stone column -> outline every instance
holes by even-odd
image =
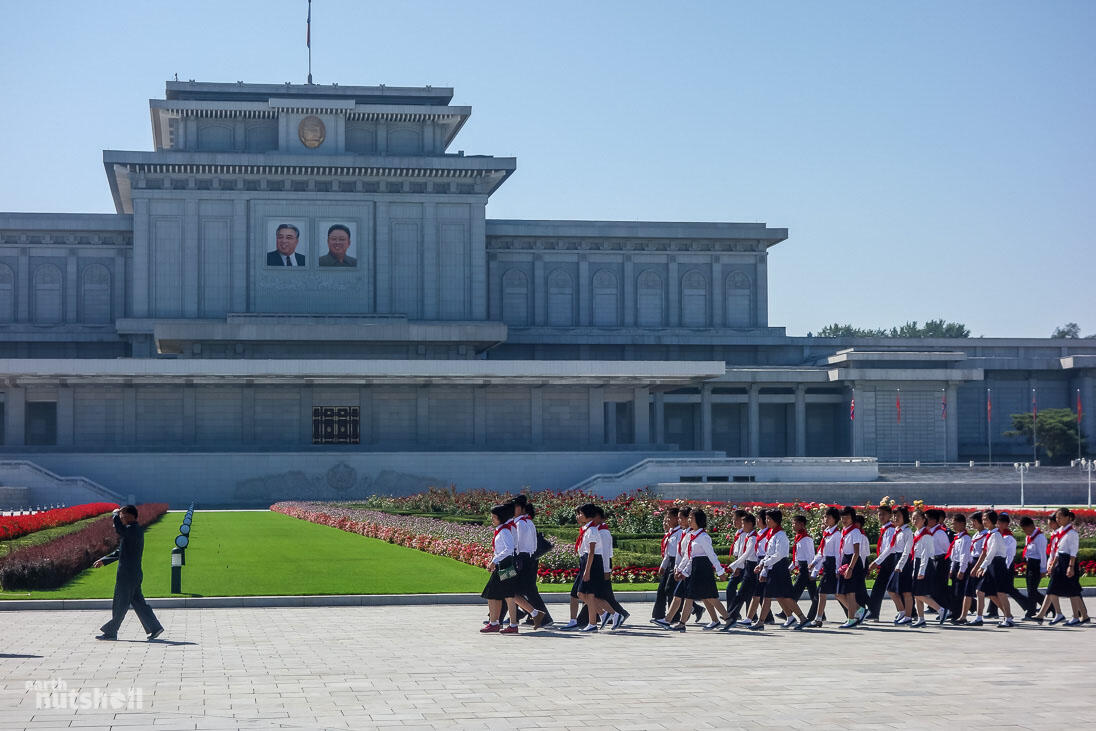
[[[183,442],[189,444],[194,444],[197,440],[196,386],[191,385],[183,385],[182,396]]]
[[[748,449],[747,456],[754,457],[759,456],[760,450],[760,429],[759,406],[759,395],[760,387],[755,384],[751,384],[748,389]]]
[[[634,388],[633,410],[634,424],[634,444],[650,444],[650,400],[649,387]]]
[[[806,457],[806,402],[805,398],[806,386],[799,383],[795,390],[795,444],[794,453],[796,457]]]
[[[61,446],[72,446],[74,442],[74,395],[72,387],[63,385],[58,387],[58,397],[56,409],[57,426],[56,445]]]
[[[665,443],[665,399],[664,391],[657,391],[654,395],[654,427],[655,429],[654,440],[656,444],[661,445]]]
[[[617,403],[613,401],[605,402],[606,434],[606,441],[608,445],[613,446],[617,445],[616,425],[617,427]]]
[[[418,385],[416,389],[416,444],[421,447],[429,442],[429,386],[425,385]]]
[[[959,458],[959,427],[958,400],[957,396],[958,384],[950,381],[947,386],[947,403],[946,436],[946,461],[951,462],[957,462]]]
[[[486,387],[480,386],[473,386],[473,419],[474,443],[478,446],[486,445],[486,416],[487,412],[486,395]]]
[[[542,447],[544,443],[543,434],[543,388],[539,386],[534,386],[530,388],[530,431],[529,440],[534,448]]]
[[[299,407],[300,411],[299,424],[299,434],[297,439],[298,449],[303,450],[313,443],[313,421],[314,389],[312,385],[305,385],[300,388],[300,394]]]
[[[8,446],[21,446],[25,444],[25,419],[26,389],[19,387],[10,387],[5,390],[4,411],[4,438],[3,443]]]
[[[701,430],[701,448],[705,451],[712,451],[712,386],[705,384],[701,386],[700,416]]]
[[[590,387],[589,392],[589,430],[588,439],[590,444],[601,447],[604,443],[604,387]]]

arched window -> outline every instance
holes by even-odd
[[[0,322],[13,322],[15,319],[14,281],[15,277],[12,269],[5,264],[0,263]]]
[[[233,147],[233,128],[226,125],[211,123],[199,123],[198,130],[198,150],[203,151],[209,151],[218,152],[231,151]]]
[[[548,278],[548,322],[551,327],[569,327],[574,325],[574,292],[573,281],[570,275],[561,269],[557,269],[552,271]]]
[[[639,326],[648,327],[660,327],[664,325],[664,291],[662,277],[656,272],[652,270],[646,270],[639,275],[637,285],[637,306],[636,321]]]
[[[752,283],[749,275],[741,271],[734,271],[728,277],[726,283],[725,325],[729,327],[746,328],[754,326],[754,317],[752,303]]]
[[[84,268],[80,281],[79,318],[80,322],[89,323],[109,323],[111,319],[111,276],[109,271],[105,266],[98,264],[93,264]]]
[[[708,302],[707,279],[702,273],[695,269],[684,274],[682,278],[681,305],[681,315],[682,325],[686,327],[706,327],[708,323]]]
[[[32,311],[31,315],[33,322],[54,323],[62,321],[62,284],[63,279],[61,271],[57,266],[50,264],[45,264],[37,267],[34,271],[32,279]]]
[[[397,155],[418,155],[422,153],[422,128],[417,125],[401,125],[388,128],[388,154]]]
[[[502,277],[502,319],[506,324],[516,326],[528,326],[529,307],[528,302],[529,298],[528,279],[524,273],[517,269],[508,269]]]
[[[593,289],[593,325],[599,327],[615,327],[619,325],[618,309],[619,291],[616,276],[610,271],[603,269],[595,273],[592,281]]]

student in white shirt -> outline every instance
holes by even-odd
[[[1025,543],[1023,551],[1023,557],[1025,561],[1025,576],[1028,604],[1024,618],[1029,620],[1034,618],[1044,599],[1044,595],[1039,590],[1040,579],[1047,573],[1047,538],[1030,517],[1025,516],[1020,519],[1020,526],[1025,536]]]
[[[579,528],[574,546],[574,550],[578,561],[579,570],[576,574],[570,594],[570,619],[568,623],[560,627],[561,630],[575,630],[580,629],[588,624],[589,616],[587,608],[583,605],[580,618],[580,603],[578,590],[582,580],[582,568],[586,560],[585,547],[585,536],[587,531],[596,529],[596,523],[592,518],[585,515],[580,507],[575,509],[575,518]]]
[[[763,596],[764,585],[760,581],[767,575],[768,569],[764,563],[768,544],[773,532],[768,526],[767,516],[769,511],[763,508],[759,513],[759,530],[755,546],[756,558],[757,563],[753,570],[758,582],[755,589],[744,619],[739,620],[738,624],[748,626],[752,625],[758,617],[758,612]],[[765,617],[760,618],[765,622]]]
[[[823,515],[823,528],[818,547],[812,566],[812,572],[821,578],[817,590],[817,603],[812,605],[810,612],[814,619],[813,627],[822,627],[828,595],[836,595],[837,587],[837,573],[840,548],[840,512],[835,507],[829,507]]]
[[[732,564],[740,555],[744,548],[746,532],[743,527],[743,521],[747,511],[740,509],[735,510],[733,524],[736,532],[731,537],[731,547],[730,560]],[[725,593],[726,607],[730,608],[733,603],[742,580],[741,575],[729,570],[729,578]]]
[[[580,562],[579,569],[580,580],[577,590],[579,599],[588,607],[588,624],[579,630],[583,632],[595,632],[599,629],[595,621],[603,611],[608,611],[605,553],[602,546],[603,540],[596,522],[584,532],[582,539],[582,552],[585,556],[585,560]],[[597,506],[588,503],[580,506],[579,511],[588,521],[594,521],[597,516]]]
[[[854,627],[868,614],[868,607],[858,603],[858,596],[864,596],[865,566],[867,556],[861,554],[861,533],[854,522],[856,515],[855,509],[849,505],[841,510],[840,563],[838,570],[837,597],[845,608],[848,620],[839,627],[845,629]]]
[[[799,570],[792,588],[791,597],[794,602],[798,603],[805,589],[811,602],[811,609],[807,614],[807,619],[813,622],[815,618],[813,611],[817,605],[818,597],[817,585],[812,575],[810,566],[815,556],[814,542],[807,531],[807,518],[803,515],[798,515],[793,518],[794,535],[791,539],[791,551],[792,555],[791,566]]]
[[[532,624],[535,629],[545,624],[551,624],[550,616],[537,587],[538,563],[533,557],[537,547],[537,530],[534,522],[535,508],[529,501],[525,494],[520,494],[508,501],[514,506],[515,516],[513,520],[516,562],[519,574],[517,580],[517,596],[532,607],[527,624]]]
[[[907,507],[902,506],[893,510],[892,515],[896,530],[892,536],[890,549],[897,557],[894,569],[888,584],[888,590],[896,608],[896,615],[894,622],[895,626],[911,623],[913,611],[913,593],[914,574],[913,549],[913,535],[910,525],[910,513]]]
[[[609,622],[613,623],[611,629],[618,629],[624,622],[628,618],[629,614],[617,600],[612,587],[612,575],[613,541],[610,529],[607,524],[605,513],[600,506],[595,506],[597,527],[599,531],[599,549],[602,553],[606,587],[604,601],[607,606],[607,611],[601,615],[601,629]]]
[[[702,602],[713,620],[702,628],[708,630],[716,629],[728,618],[723,606],[719,601],[719,594],[716,582],[717,577],[722,578],[726,572],[716,554],[710,536],[707,532],[707,517],[703,510],[695,509],[690,512],[690,532],[683,545],[684,555],[680,563],[679,576],[686,582],[685,597],[680,614],[682,620],[688,617],[692,610],[694,602]],[[679,621],[669,629],[683,632],[687,629],[684,621]]]
[[[997,625],[1001,627],[1011,627],[1015,626],[1012,616],[1006,586],[1008,568],[1006,561],[1007,546],[1004,535],[1009,532],[1010,517],[1005,513],[997,514],[993,511],[987,511],[983,516],[985,521],[995,518],[996,530],[990,532],[974,573],[983,579],[979,591],[994,602],[1005,616]],[[981,615],[975,622],[981,624]]]
[[[973,573],[974,568],[978,561],[989,533],[983,527],[983,513],[979,511],[969,515],[968,525],[976,531],[973,535],[970,546],[967,579],[965,594],[955,621],[961,618],[965,622],[972,605],[978,597],[978,588],[980,581]],[[981,600],[979,600],[979,617],[981,614]]]
[[[895,529],[892,519],[893,511],[890,505],[879,505],[878,510],[878,516],[880,527],[876,549],[876,558],[872,563],[877,569],[875,582],[869,596],[869,613],[867,619],[878,620],[883,601],[886,595],[889,581],[898,557],[892,550]]]
[[[1036,620],[1041,623],[1049,607],[1053,606],[1058,615],[1050,623],[1057,624],[1064,619],[1060,606],[1060,597],[1070,597],[1074,617],[1065,622],[1066,626],[1074,626],[1088,623],[1090,618],[1081,595],[1080,571],[1076,561],[1079,548],[1079,536],[1073,524],[1076,515],[1066,508],[1060,508],[1056,515],[1059,527],[1054,545],[1049,572],[1051,577],[1046,598]]]
[[[742,547],[736,558],[729,567],[729,572],[741,579],[736,595],[728,607],[729,620],[725,630],[730,628],[734,623],[739,621],[742,609],[747,606],[753,598],[757,585],[757,578],[754,570],[757,564],[756,546],[758,538],[758,533],[756,529],[756,519],[753,514],[747,513],[743,516],[742,523],[744,532],[740,539],[742,543]],[[747,625],[753,622],[746,621]]]
[[[513,516],[513,505],[496,505],[491,510],[491,520],[494,527],[493,548],[493,556],[489,567],[492,571],[490,578],[481,595],[488,600],[489,614],[488,624],[481,629],[480,633],[517,634],[515,595],[516,591],[516,578],[501,579],[499,569],[512,569],[515,549],[513,534],[507,523]],[[500,628],[500,618],[503,602],[506,602],[511,622],[507,628]]]
[[[945,556],[948,562],[948,573],[951,580],[950,603],[948,607],[948,613],[952,618],[952,624],[959,625],[966,624],[965,613],[961,613],[966,599],[966,589],[970,579],[970,548],[972,540],[966,529],[966,516],[960,513],[955,513],[952,518],[952,528],[955,534]],[[938,620],[942,625],[946,618],[942,617]]]
[[[783,513],[779,510],[768,510],[766,518],[769,535],[764,557],[755,571],[760,574],[764,571],[764,575],[760,580],[763,586],[761,603],[757,615],[757,621],[750,626],[750,630],[759,630],[764,627],[766,618],[770,612],[771,600],[776,599],[787,616],[784,627],[800,630],[807,626],[809,622],[792,596],[792,587],[789,560],[790,545],[787,535],[782,529]]]
[[[918,619],[909,626],[914,627],[925,626],[924,605],[932,606],[945,620],[947,617],[947,609],[943,607],[932,597],[938,581],[935,575],[936,563],[933,559],[935,549],[932,532],[928,526],[925,512],[917,509],[913,514],[915,575],[913,591],[918,611]]]
[[[673,568],[676,563],[681,530],[678,520],[678,507],[671,507],[665,512],[663,521],[664,533],[661,543],[661,549],[662,561],[660,567],[659,582],[656,594],[655,604],[653,608],[651,622],[658,624],[657,620],[665,619],[667,605],[675,584]]]

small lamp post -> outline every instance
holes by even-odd
[[[1096,470],[1096,459],[1081,459],[1076,463],[1079,468],[1087,472],[1087,484],[1088,488],[1087,497],[1087,504],[1090,509],[1093,505],[1092,490],[1092,485],[1093,471]]]
[[[1030,470],[1030,463],[1014,463],[1014,469],[1020,474],[1020,503],[1021,507],[1025,507],[1024,478],[1024,473]]]

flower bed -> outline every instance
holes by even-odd
[[[64,535],[46,543],[17,550],[0,560],[0,588],[6,591],[21,591],[56,588],[64,584],[80,572],[90,567],[98,559],[114,550],[118,545],[119,540],[110,516],[105,516],[78,531]],[[167,512],[167,503],[152,503],[138,506],[139,522],[145,528]]]
[[[14,539],[41,530],[69,524],[111,511],[118,507],[116,503],[98,502],[48,510],[31,515],[0,516],[0,541]]]

